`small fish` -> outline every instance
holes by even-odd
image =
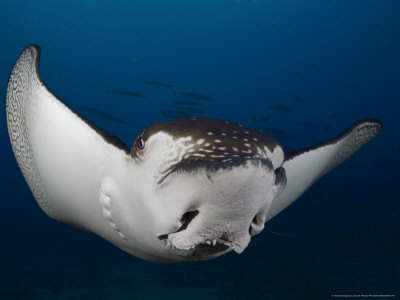
[[[205,95],[201,94],[186,92],[179,92],[174,90],[173,93],[176,95],[182,96],[182,97],[194,99],[199,100],[204,100],[206,101],[213,100],[213,98]]]
[[[271,119],[272,115],[265,115],[267,116],[263,116],[258,119],[260,122],[267,122]]]
[[[285,105],[269,105],[269,108],[274,110],[286,112],[290,112],[291,110],[291,108],[289,106]]]
[[[292,98],[296,101],[298,102],[302,102],[304,99],[298,96],[293,96]]]
[[[392,161],[381,162],[373,165],[376,166],[374,167],[385,169],[395,167],[400,167],[400,160],[394,160]]]
[[[310,122],[302,121],[296,121],[296,125],[298,125],[306,127],[314,127],[314,123]]]
[[[267,115],[259,117],[252,115],[250,117],[252,121],[268,122],[271,118],[273,116],[269,114],[270,115]]]
[[[116,123],[123,124],[128,124],[128,121],[118,118],[114,116],[111,115],[106,118],[103,119],[105,120]]]
[[[293,151],[297,149],[298,148],[294,148],[296,147],[286,145],[284,148],[286,152]]]
[[[190,117],[191,115],[187,113],[182,111],[170,110],[160,110],[160,113],[165,116],[172,119],[176,119],[181,118]]]
[[[192,107],[184,106],[175,106],[175,108],[179,111],[191,113],[196,114],[204,114],[204,112],[203,111]]]
[[[90,115],[99,116],[97,117],[102,117],[109,116],[110,114],[101,110],[90,108],[82,106],[73,106],[74,108]]]
[[[137,80],[140,84],[141,83],[148,85],[160,87],[165,87],[169,88],[174,86],[173,85],[166,83],[156,81],[148,80],[143,80],[139,79]]]
[[[112,93],[125,96],[140,98],[145,98],[146,96],[142,94],[134,92],[119,90],[106,89],[106,92]]]
[[[128,122],[126,120],[120,119],[116,117],[109,113],[105,112],[104,111],[86,107],[82,106],[76,106],[75,108],[83,113],[97,117],[102,119],[108,121],[121,124],[128,124]]]
[[[314,144],[321,144],[325,141],[322,140],[313,138],[312,141]]]
[[[201,106],[202,104],[202,103],[191,101],[171,101],[171,103],[175,106],[181,105],[186,106]]]
[[[377,147],[376,146],[375,151],[379,153],[384,152],[385,149],[382,147]]]
[[[265,128],[267,129],[260,130],[260,131],[271,135],[279,139],[285,140],[286,139],[295,138],[299,138],[299,136],[295,134],[289,134],[283,130],[278,128]]]

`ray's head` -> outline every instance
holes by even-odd
[[[200,117],[192,117],[154,123],[146,129],[136,138],[131,149],[131,156],[139,163],[147,164],[152,170],[158,183],[162,183],[166,175],[179,169],[200,163],[207,162],[211,164],[213,162],[227,165],[248,158],[269,158],[276,169],[282,162],[283,152],[277,140],[272,137],[235,123],[215,119]]]
[[[152,227],[161,249],[179,260],[195,260],[212,258],[232,250],[243,252],[252,237],[263,229],[266,212],[271,202],[283,189],[286,183],[285,173],[281,166],[283,162],[283,150],[274,138],[235,123],[208,118],[193,117],[169,121],[155,123],[143,131],[135,140],[131,150],[131,156],[143,171],[143,176],[148,176],[153,185],[155,204],[157,212],[153,219]]]

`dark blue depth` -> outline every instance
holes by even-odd
[[[241,0],[205,1],[170,0],[122,1],[18,1],[0,2],[0,93],[3,105],[0,121],[1,208],[0,229],[0,299],[322,299],[342,295],[400,295],[400,194],[399,190],[400,140],[398,117],[400,110],[400,2],[396,0],[300,1]],[[383,121],[384,131],[337,169],[320,180],[294,204],[267,224],[263,233],[255,237],[242,255],[232,253],[211,261],[162,265],[143,261],[125,253],[98,237],[51,220],[40,211],[19,171],[9,143],[5,117],[5,96],[9,72],[24,47],[32,42],[42,47],[41,72],[44,81],[54,93],[90,120],[123,140],[129,147],[140,132],[153,122],[188,115],[200,115],[232,121],[275,135],[287,151],[308,146],[333,137],[361,118],[374,117]]]

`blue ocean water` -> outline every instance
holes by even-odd
[[[400,109],[400,2],[396,0],[302,1],[241,0],[201,1],[170,0],[124,1],[17,1],[0,1],[0,93],[4,102],[0,116],[2,215],[0,219],[0,299],[315,299],[334,298],[338,295],[385,295],[391,298],[400,296],[400,194],[398,187],[400,138],[398,120]],[[41,72],[44,81],[56,95],[74,107],[80,107],[83,115],[106,130],[118,136],[129,146],[141,131],[154,122],[169,119],[165,111],[175,111],[172,101],[199,101],[202,115],[236,122],[277,136],[285,150],[299,149],[334,137],[360,118],[373,117],[383,121],[384,130],[345,163],[321,179],[297,201],[267,224],[262,234],[256,236],[243,254],[230,253],[214,260],[194,263],[159,264],[147,262],[127,254],[98,237],[52,220],[41,211],[31,195],[14,158],[8,137],[5,116],[5,96],[9,72],[24,47],[33,42],[42,47]],[[214,99],[203,102],[176,95],[173,91],[203,94]],[[145,80],[164,82],[174,87],[161,87],[141,82]],[[118,94],[116,90],[138,93],[147,96],[141,98]],[[114,117],[108,118],[89,109],[103,110]]]

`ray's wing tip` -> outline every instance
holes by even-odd
[[[36,44],[31,44],[27,46],[26,46],[22,52],[21,56],[19,57],[24,58],[25,58],[30,55],[30,59],[34,61],[38,62],[40,56],[41,50],[40,46]]]
[[[38,44],[30,44],[26,46],[24,51],[29,49],[32,50],[32,49],[38,52],[40,52],[41,48]]]
[[[360,128],[368,125],[369,131],[374,136],[380,133],[383,129],[383,125],[382,121],[379,120],[374,118],[363,118],[351,126],[351,129]]]
[[[40,80],[39,69],[39,64],[41,48],[36,44],[31,44],[26,46],[18,58],[12,69],[9,80],[10,81],[12,77],[22,73],[30,72],[30,69]]]
[[[374,124],[378,127],[383,127],[383,125],[382,121],[375,118],[372,118],[369,117],[361,119],[355,124],[362,124],[367,123]]]
[[[31,44],[26,46],[20,55],[17,59],[11,70],[8,80],[7,95],[16,88],[14,82],[14,81],[18,82],[21,80],[20,77],[28,77],[32,76],[38,77],[40,82],[41,80],[39,73],[39,61],[41,48],[36,44]]]

